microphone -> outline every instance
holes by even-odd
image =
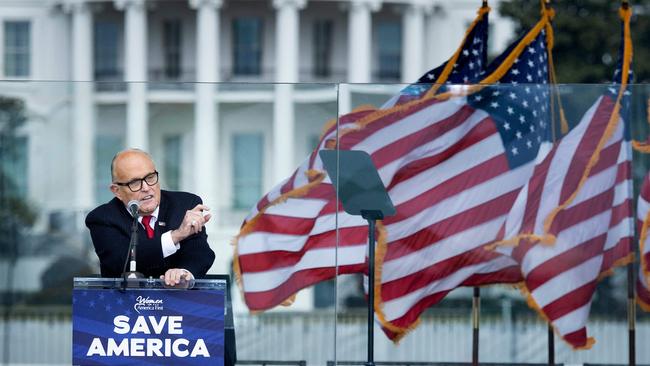
[[[132,200],[128,202],[127,207],[128,211],[130,212],[132,216],[137,218],[138,214],[138,209],[139,211],[140,204],[138,200]]]
[[[137,235],[139,211],[140,204],[138,200],[130,200],[127,205],[127,209],[133,217],[129,247],[123,269],[123,273],[122,290],[125,290],[127,283],[127,279],[135,279],[144,277],[142,274],[136,271],[136,257]],[[129,266],[129,270],[127,273],[127,263]]]

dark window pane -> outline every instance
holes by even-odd
[[[255,205],[261,196],[262,180],[263,137],[261,133],[248,133],[246,134],[235,134],[233,140],[233,160],[234,164],[233,185],[234,208],[247,209]]]
[[[30,22],[26,21],[6,21],[4,24],[4,75],[8,77],[25,77],[29,76],[31,59],[30,48],[31,44],[30,39]]]
[[[117,24],[113,22],[105,21],[95,21],[94,28],[94,74],[96,80],[115,80],[120,77],[120,73],[118,69],[118,54],[119,32],[119,28]]]
[[[164,138],[164,170],[163,172],[164,176],[163,180],[165,183],[165,188],[173,190],[180,190],[181,162],[182,140],[180,135],[175,135],[173,136],[168,136]]]
[[[331,20],[319,20],[314,23],[314,38],[313,42],[314,50],[314,72],[315,76],[324,77],[330,76],[331,72],[332,37],[333,24]]]
[[[165,20],[163,24],[163,39],[164,65],[164,70],[166,78],[178,78],[181,73],[181,50],[182,46],[181,42],[182,36],[182,22],[178,19]]]
[[[378,58],[378,72],[380,78],[389,79],[399,79],[401,72],[401,25],[397,22],[384,22],[378,24],[377,32]]]
[[[262,45],[262,21],[258,18],[239,18],[234,20],[233,25],[233,32],[234,36],[233,43],[234,48],[233,52],[234,56],[234,75],[258,75],[261,73]]]
[[[3,185],[0,189],[6,189],[6,193],[8,197],[23,199],[27,199],[28,185],[28,141],[27,137],[8,136],[3,140],[4,146],[0,149],[4,155],[0,161],[1,174],[5,180]]]

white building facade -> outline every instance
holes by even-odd
[[[304,157],[312,150],[325,123],[365,102],[379,105],[400,86],[378,86],[370,83],[409,83],[453,54],[481,4],[479,0],[13,0],[0,0],[0,79],[30,82],[3,82],[2,96],[25,99],[29,121],[19,131],[22,156],[13,163],[15,180],[24,184],[24,197],[39,207],[38,231],[51,229],[56,212],[77,211],[79,229],[84,212],[111,198],[109,164],[114,152],[126,147],[140,147],[153,153],[165,189],[196,191],[217,215],[209,228],[210,240],[218,258],[212,272],[229,273],[232,248],[229,244],[249,207],[276,183],[289,176]],[[497,15],[498,1],[490,1],[490,49],[492,54],[501,51],[513,35],[513,24]]]

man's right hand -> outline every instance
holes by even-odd
[[[204,215],[204,211],[208,211],[209,209],[206,205],[198,204],[192,209],[187,211],[180,226],[171,232],[173,242],[177,244],[189,236],[201,232],[204,226],[211,218],[211,214],[208,213]]]

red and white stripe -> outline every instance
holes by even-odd
[[[640,239],[639,244],[639,251],[641,259],[639,266],[638,278],[636,283],[637,301],[643,310],[650,311],[650,239],[650,210],[650,172],[645,176],[637,204],[637,226],[639,230]]]
[[[634,236],[631,191],[631,146],[623,139],[624,122],[620,119],[613,134],[605,144],[596,163],[590,171],[583,185],[578,184],[605,131],[616,103],[608,96],[602,96],[587,112],[578,126],[553,146],[538,163],[530,181],[521,191],[505,225],[505,239],[523,235],[553,235],[557,239],[551,244],[536,242],[531,238],[522,238],[516,247],[501,247],[498,251],[509,255],[519,263],[525,279],[525,286],[536,307],[551,323],[564,340],[576,348],[588,348],[593,341],[587,337],[586,324],[592,297],[600,277],[622,261],[627,259],[630,252],[630,244]],[[578,189],[577,194],[571,203],[557,214],[547,232],[544,228],[545,221],[554,209],[564,203]]]

